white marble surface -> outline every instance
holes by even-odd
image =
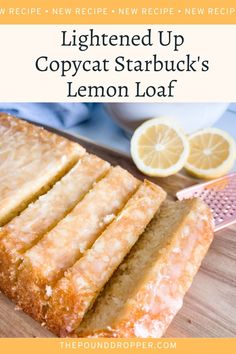
[[[77,133],[99,143],[107,146],[124,152],[129,153],[129,140],[123,131],[115,124],[104,110],[102,104],[95,104],[93,109],[91,113],[91,119],[77,126],[70,129],[73,133]],[[229,105],[227,110],[217,122],[215,126],[229,132],[236,140],[236,102]],[[234,170],[236,171],[236,164],[235,162]]]

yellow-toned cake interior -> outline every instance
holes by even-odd
[[[85,152],[84,148],[79,145],[50,132],[18,119],[1,113],[0,118],[0,163],[1,167],[0,178],[0,226],[5,224],[24,209],[29,203],[36,199],[39,195],[44,193],[72,167]]]
[[[152,336],[157,337],[164,332],[177,307],[176,302],[180,303],[196,272],[212,240],[212,219],[209,209],[198,200],[162,204],[167,194],[158,186],[146,180],[141,182],[120,166],[113,167],[107,162],[87,152],[79,145],[44,129],[5,114],[0,115],[0,289],[27,313],[42,323],[59,336],[125,337]],[[154,309],[159,312],[157,293],[161,294],[160,304],[165,303],[167,315],[159,318]],[[171,281],[163,282],[161,270],[165,268]],[[170,298],[169,293],[174,287],[183,289]],[[154,326],[155,321],[159,321],[161,326]]]

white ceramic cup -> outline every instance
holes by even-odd
[[[136,127],[146,120],[152,118],[160,116],[166,116],[176,122],[187,134],[192,133],[198,130],[212,126],[222,115],[227,108],[228,103],[105,103],[105,107],[108,113],[113,120],[128,133],[132,133]]]

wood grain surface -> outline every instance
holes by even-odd
[[[236,337],[236,225],[215,234],[215,238],[205,259],[189,291],[185,297],[183,307],[177,315],[165,334],[165,337]],[[53,335],[39,324],[21,311],[1,293],[0,296],[0,337],[53,337]],[[81,143],[89,152],[96,154],[110,162],[114,165],[118,164],[125,168],[138,177],[144,179],[143,175],[139,173],[129,157],[120,153],[95,144],[85,139],[72,136],[61,132],[59,133]],[[168,178],[153,179],[151,180],[160,185],[168,192],[169,198],[175,198],[176,191],[194,184],[198,181],[182,174],[179,174]],[[52,131],[56,130],[48,128]]]

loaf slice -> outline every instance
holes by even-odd
[[[36,319],[41,320],[43,317],[43,313],[47,298],[50,294],[51,288],[57,279],[61,277],[66,269],[74,264],[75,261],[80,258],[113,219],[129,198],[136,190],[140,182],[125,170],[119,167],[116,167],[111,169],[107,176],[95,185],[94,187],[74,209],[53,229],[48,233],[32,248],[23,255],[23,261],[19,268],[19,273],[17,283],[17,300],[20,307]]]
[[[8,222],[26,207],[35,198],[49,189],[53,183],[66,173],[86,151],[79,145],[59,136],[21,120],[5,114],[0,114],[0,164],[1,168],[0,175],[0,227]]]
[[[213,237],[213,225],[211,212],[205,204],[197,199],[165,204],[151,222],[139,241],[133,248],[128,256],[118,269],[97,300],[93,307],[87,314],[76,332],[79,337],[139,337],[143,338],[150,337],[157,338],[162,336],[175,315],[182,306],[183,298],[191,283],[208,249]]]
[[[116,218],[96,241],[91,249],[78,261],[75,264],[57,284],[53,290],[46,316],[46,322],[49,329],[61,336],[65,336],[73,332],[80,323],[84,315],[115,270],[129,251],[152,218],[165,197],[165,193],[162,189],[146,180],[139,188],[132,198],[128,202],[124,208]],[[109,311],[114,311],[111,307]]]
[[[15,284],[17,274],[17,270],[23,253],[32,246],[47,232],[51,229],[68,213],[72,210],[75,206],[93,186],[93,184],[105,175],[110,167],[110,164],[93,155],[85,154],[73,168],[45,194],[38,198],[36,202],[32,203],[19,215],[6,225],[0,229],[0,289],[9,297],[14,298]]]

